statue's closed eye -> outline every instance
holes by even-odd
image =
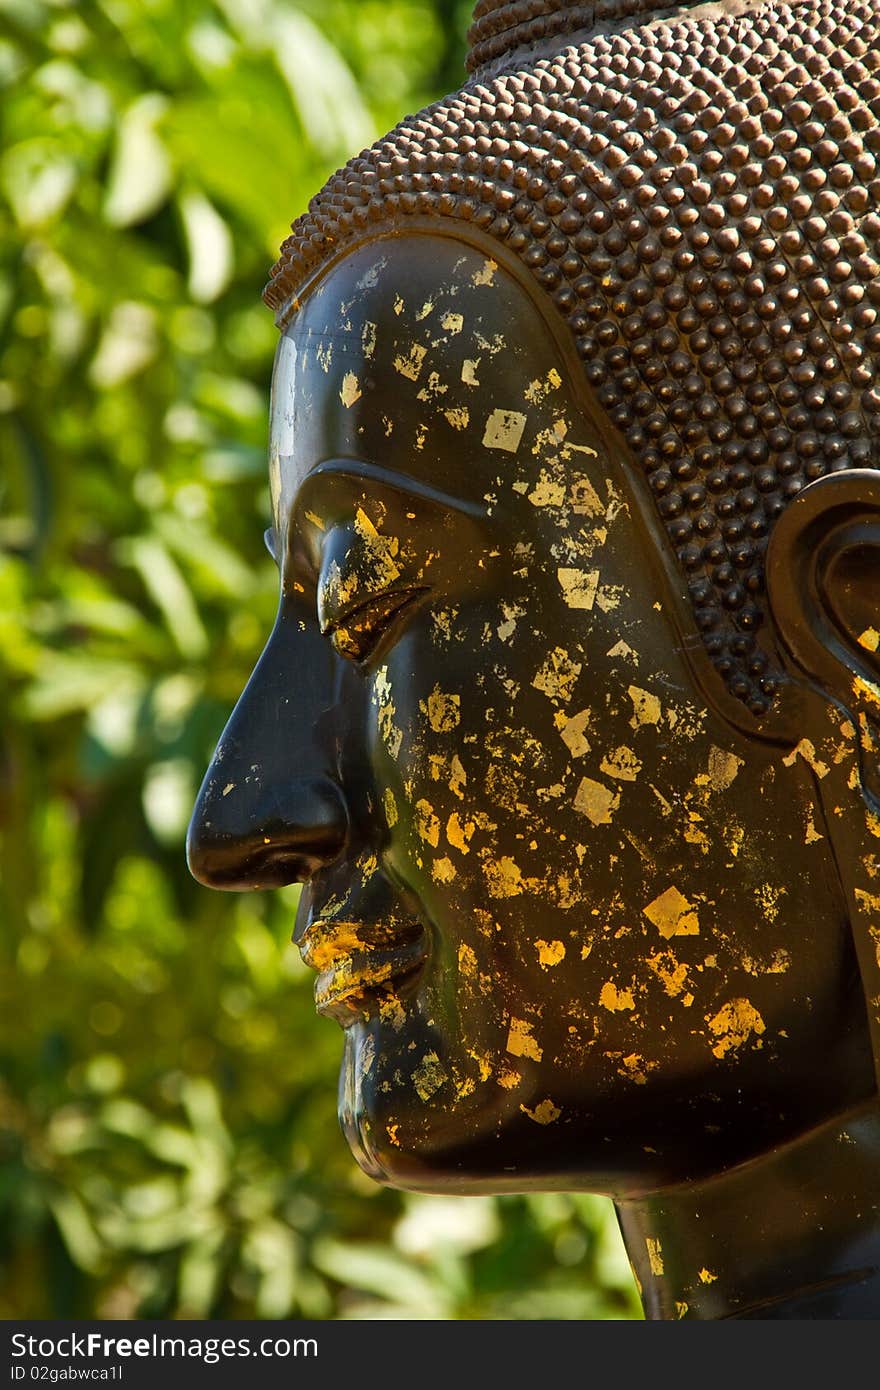
[[[366,600],[342,616],[325,620],[320,629],[329,637],[336,651],[342,656],[357,663],[364,663],[380,649],[386,649],[405,614],[409,613],[423,594],[428,591],[423,587],[389,591]]]

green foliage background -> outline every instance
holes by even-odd
[[[0,0],[0,673],[0,1316],[586,1318],[639,1316],[610,1204],[585,1195],[444,1199],[406,1196],[372,1185],[356,1170],[334,1120],[339,1033],[312,1014],[311,980],[289,943],[295,894],[220,896],[189,880],[182,852],[188,811],[210,751],[272,624],[277,583],[260,538],[269,515],[264,463],[268,387],[276,332],[259,293],[286,227],[336,165],[406,113],[459,83],[468,0]]]

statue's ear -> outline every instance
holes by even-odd
[[[851,469],[828,475],[809,485],[788,505],[773,530],[767,554],[766,569],[769,603],[779,638],[794,666],[839,705],[864,715],[876,728],[880,723],[880,470]]]

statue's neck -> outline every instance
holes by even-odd
[[[469,46],[467,65],[469,73],[526,47],[551,42],[556,46],[569,35],[613,26],[634,19],[644,22],[655,16],[669,16],[686,10],[706,0],[591,0],[591,4],[578,0],[534,0],[524,7],[521,0],[478,0],[468,36]]]
[[[876,1101],[799,1139],[717,1177],[616,1204],[621,1227],[648,1318],[880,1318],[880,1107]]]

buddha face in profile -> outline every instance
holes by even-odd
[[[627,1194],[702,1175],[789,1138],[866,1097],[874,1084],[864,998],[851,928],[852,900],[837,842],[862,806],[858,764],[868,736],[851,711],[814,682],[783,677],[760,721],[732,698],[710,664],[665,539],[620,440],[594,402],[572,348],[519,269],[477,242],[428,233],[373,241],[332,262],[303,295],[283,330],[275,366],[269,451],[273,515],[268,541],[281,573],[278,621],[208,770],[190,830],[190,865],[205,884],[235,890],[303,883],[294,937],[316,976],[316,1006],[345,1032],[339,1115],[360,1166],[380,1180],[421,1190],[496,1191],[542,1186]],[[856,583],[841,569],[838,631],[864,635]]]

